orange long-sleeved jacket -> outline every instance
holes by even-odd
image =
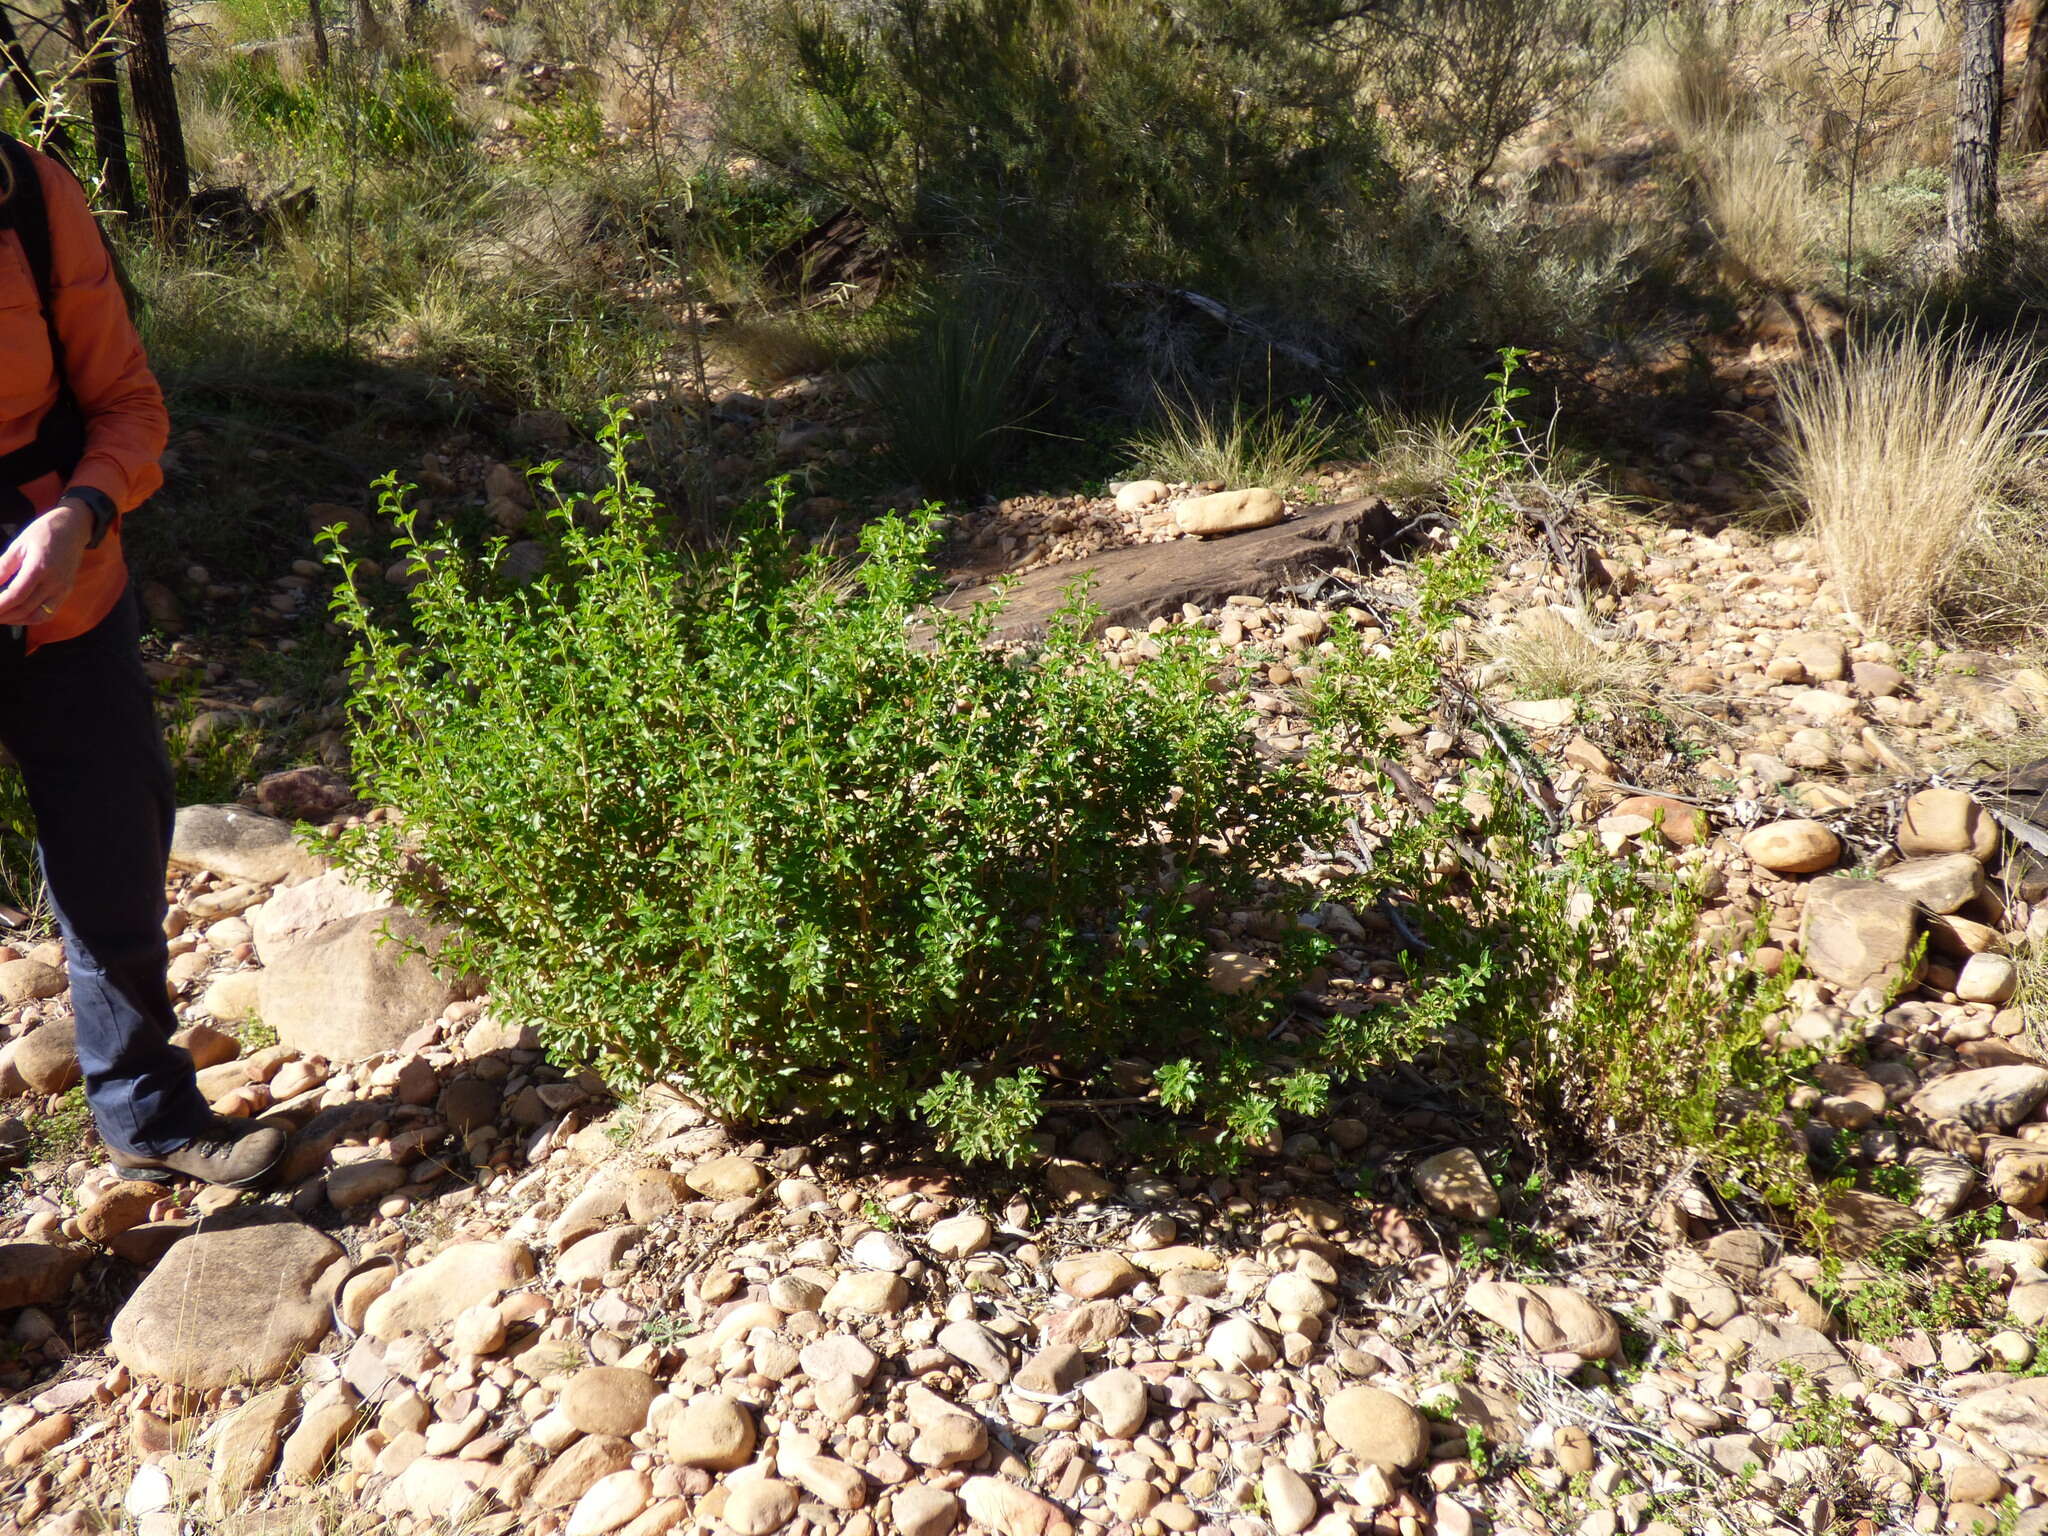
[[[63,346],[68,383],[88,425],[84,456],[69,477],[49,475],[20,487],[37,514],[50,509],[69,486],[91,487],[105,493],[123,515],[134,510],[163,484],[159,460],[168,436],[168,413],[82,189],[73,177],[39,152],[34,157],[50,224],[53,323]],[[45,319],[26,253],[14,231],[0,232],[0,455],[22,447],[34,438],[38,423],[60,395]],[[97,548],[86,551],[74,589],[48,620],[28,627],[28,648],[84,633],[105,617],[121,596],[128,578],[117,523]]]

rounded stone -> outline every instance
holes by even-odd
[[[1416,1408],[1389,1392],[1361,1384],[1344,1389],[1326,1401],[1323,1412],[1323,1427],[1341,1448],[1365,1463],[1390,1470],[1419,1466],[1429,1454],[1430,1438],[1427,1422]]]
[[[767,1536],[785,1526],[796,1515],[799,1499],[797,1489],[791,1484],[775,1478],[757,1478],[738,1483],[730,1488],[723,1510],[723,1523],[737,1536]]]
[[[561,1407],[570,1422],[580,1433],[629,1437],[645,1427],[649,1409],[660,1389],[653,1377],[642,1371],[617,1367],[596,1366],[579,1371],[562,1394]]]
[[[14,1046],[12,1059],[15,1069],[30,1089],[37,1093],[52,1094],[66,1091],[81,1079],[81,1069],[76,1047],[75,1028],[71,1020],[60,1020],[38,1026],[21,1037]],[[29,961],[17,961],[16,965],[35,964]]]
[[[1970,956],[1961,969],[1955,987],[1955,994],[1961,1002],[2001,1004],[2011,999],[2017,989],[2018,973],[2015,962],[2008,956],[1981,951]]]
[[[668,1421],[667,1442],[670,1457],[683,1465],[727,1472],[745,1464],[754,1449],[756,1434],[754,1422],[746,1408],[721,1394],[707,1394],[694,1399]]]
[[[1812,874],[1831,868],[1840,860],[1841,841],[1833,831],[1818,821],[1796,819],[1776,822],[1757,828],[1744,837],[1741,844],[1744,854],[1753,862],[1775,874]]]
[[[701,1196],[713,1199],[729,1199],[753,1194],[766,1185],[767,1178],[762,1169],[750,1159],[735,1155],[713,1159],[690,1170],[683,1176],[688,1187]]]
[[[1984,863],[1996,856],[2000,840],[1998,825],[1968,794],[1960,790],[1936,787],[1923,790],[1907,799],[1896,840],[1901,851],[1910,856],[1968,852]]]

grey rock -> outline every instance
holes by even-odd
[[[1909,1099],[1910,1108],[1930,1120],[1958,1120],[1978,1130],[2010,1130],[2048,1098],[2048,1068],[2016,1064],[1954,1072],[1925,1085]]]
[[[181,808],[176,815],[169,861],[174,868],[194,870],[256,885],[284,885],[316,875],[326,866],[318,856],[298,844],[291,824],[232,805],[197,805]]]

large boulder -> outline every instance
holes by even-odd
[[[116,1358],[136,1374],[199,1390],[273,1382],[327,1335],[331,1322],[328,1286],[344,1250],[326,1235],[295,1221],[253,1221],[194,1233],[174,1245],[131,1296],[114,1320],[110,1341]]]
[[[325,866],[319,856],[299,845],[291,824],[232,805],[194,805],[178,810],[169,857],[172,866],[251,884],[266,885],[288,884],[318,874]]]
[[[341,870],[331,870],[279,891],[247,914],[258,958],[268,966],[294,945],[327,925],[388,908],[393,904],[389,894],[357,883]]]
[[[1817,879],[1809,885],[1799,937],[1806,965],[1820,977],[1852,992],[1868,987],[1888,988],[1903,978],[1915,939],[1917,911],[1914,900],[1903,892],[1878,882],[1838,877]]]
[[[284,1044],[337,1061],[354,1061],[392,1050],[421,1025],[431,1021],[467,992],[461,981],[437,974],[430,957],[445,943],[445,932],[403,908],[386,907],[325,925],[272,956],[261,975],[260,1015]]]

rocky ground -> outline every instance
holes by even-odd
[[[2048,1109],[2031,954],[2048,879],[2012,831],[2032,802],[1981,759],[2027,760],[2048,675],[2001,657],[1869,641],[1845,620],[1808,542],[1585,505],[1510,561],[1471,634],[1473,664],[1544,759],[1571,831],[1613,853],[1664,841],[1714,895],[1709,922],[1732,932],[1772,913],[1760,966],[1802,955],[1794,1006],[1771,1030],[1827,1057],[1801,1096],[1814,1153],[1865,1186],[1835,1199],[1836,1253],[1825,1263],[1676,1169],[1645,1184],[1590,1174],[1535,1190],[1471,1087],[1477,1070],[1459,1038],[1295,1124],[1234,1178],[1170,1177],[1119,1163],[1110,1126],[1078,1112],[1050,1124],[1040,1166],[997,1179],[825,1126],[730,1129],[662,1090],[621,1104],[379,934],[432,935],[291,837],[293,818],[335,831],[366,809],[324,768],[270,774],[242,806],[189,806],[179,820],[169,922],[176,1001],[208,1096],[227,1113],[276,1117],[295,1131],[283,1187],[265,1198],[165,1191],[116,1179],[81,1115],[60,948],[45,942],[0,955],[12,1174],[0,1247],[0,1498],[11,1530],[564,1531],[1053,1536],[1379,1532],[2048,1531]],[[962,580],[1111,548],[1157,545],[1162,562],[1305,515],[1272,491],[1138,484],[1104,497],[1004,503],[954,526]],[[1134,657],[1166,623],[1196,625],[1263,670],[1255,728],[1281,754],[1302,746],[1301,699],[1337,610],[1368,622],[1400,572],[1345,570],[1318,600],[1259,589],[1108,629],[1103,644]],[[296,760],[339,756],[332,712],[288,705],[186,645],[158,657],[160,675],[203,673],[201,740],[253,718],[292,717]],[[1387,917],[1329,902],[1310,917],[1337,943],[1319,1005],[1348,1008],[1398,980]],[[526,506],[517,474],[459,445],[421,467],[430,492],[517,530]],[[1450,794],[1486,742],[1472,721],[1416,721],[1407,763],[1421,785]],[[725,415],[794,459],[849,451],[842,437],[773,401],[731,404]],[[1533,694],[1508,637],[1580,636],[1599,685]],[[1251,916],[1215,934],[1221,983],[1255,965],[1271,933]],[[1740,485],[1706,446],[1667,456],[1704,499],[1740,501]],[[152,594],[159,616],[252,598],[190,573]],[[253,605],[294,621],[325,578],[303,566]],[[1908,1277],[1889,1244],[1933,1221],[1948,1244]],[[1371,481],[1336,471],[1325,496],[1370,493]]]

